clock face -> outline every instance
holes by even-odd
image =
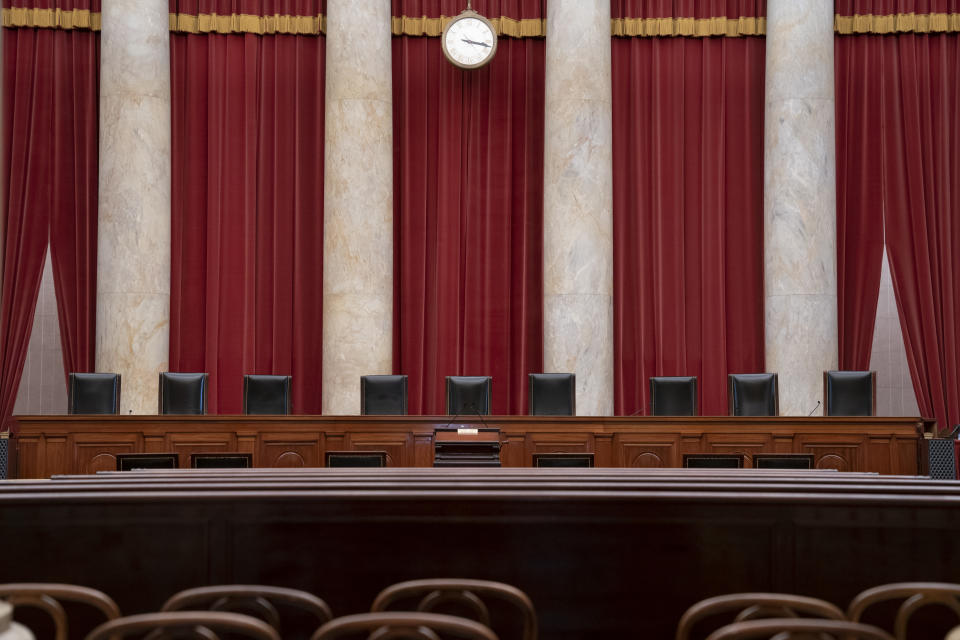
[[[477,68],[484,65],[490,61],[496,51],[497,37],[492,25],[484,18],[478,14],[465,12],[449,23],[442,36],[443,50],[448,59],[454,64],[463,68]]]

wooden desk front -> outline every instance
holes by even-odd
[[[677,418],[643,417],[564,417],[490,416],[481,421],[462,417],[452,426],[449,417],[437,416],[18,416],[19,432],[15,439],[17,454],[17,478],[42,478],[60,474],[80,474],[115,469],[117,453],[179,452],[182,465],[189,464],[189,454],[201,452],[252,452],[254,467],[322,467],[325,451],[386,450],[388,466],[429,467],[433,462],[434,429],[449,426],[495,427],[501,430],[501,464],[507,467],[531,466],[533,453],[593,452],[597,467],[680,467],[685,453],[743,453],[749,468],[754,453],[812,453],[817,468],[910,475],[919,473],[923,422],[916,418],[778,417],[774,418],[692,417]]]

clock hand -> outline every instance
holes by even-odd
[[[461,40],[466,43],[476,45],[483,46],[489,48],[491,47],[491,45],[481,42],[470,40],[471,39],[462,38]]]

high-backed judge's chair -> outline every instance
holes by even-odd
[[[575,375],[571,373],[529,373],[529,415],[559,416],[572,416],[576,414],[575,405]]]
[[[777,416],[779,412],[778,382],[776,373],[761,373],[757,374],[728,374],[729,390],[729,415],[734,416]]]
[[[120,373],[70,373],[68,377],[68,414],[119,414],[121,379]]]
[[[824,380],[825,416],[873,416],[876,412],[876,371],[824,371]]]
[[[406,415],[408,411],[407,406],[408,393],[407,388],[408,377],[404,375],[366,375],[361,377],[361,415]]]
[[[490,411],[491,388],[492,378],[488,376],[446,376],[446,385],[447,415],[464,415],[473,414],[488,415]]]
[[[277,375],[262,375],[246,374],[244,378],[244,414],[249,415],[287,415],[291,413],[290,391],[291,387],[291,376]]]
[[[204,415],[207,411],[207,373],[183,373],[161,372],[159,378],[159,414],[164,415]]]
[[[650,377],[651,414],[655,416],[698,416],[697,387],[697,376],[659,376],[661,377]]]

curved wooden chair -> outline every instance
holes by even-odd
[[[288,605],[307,612],[316,619],[313,629],[333,619],[333,614],[325,602],[312,594],[301,590],[263,585],[224,585],[188,589],[171,596],[162,607],[161,611],[196,610],[209,610],[248,614],[264,620],[279,633],[281,631],[280,616],[274,604]]]
[[[892,636],[878,627],[840,620],[783,618],[769,618],[760,620],[753,620],[738,622],[725,626],[708,636],[707,640],[741,640],[758,639],[783,640],[807,640],[813,636],[825,640],[893,640]]]
[[[452,605],[462,607],[471,612],[470,617],[487,627],[491,626],[490,613],[482,598],[492,598],[507,602],[520,610],[522,617],[522,640],[535,640],[538,636],[538,623],[536,613],[530,598],[521,590],[511,585],[494,581],[463,579],[422,579],[402,582],[389,586],[377,595],[371,608],[372,612],[387,611],[399,601],[412,598],[420,598],[415,611],[426,612],[436,612],[439,607]]]
[[[904,600],[897,612],[894,624],[894,636],[899,640],[905,639],[910,618],[921,607],[932,605],[942,605],[950,609],[960,618],[960,584],[929,582],[904,582],[878,586],[864,591],[854,598],[848,608],[847,617],[854,622],[861,620],[865,611],[870,607],[881,602],[900,599]]]
[[[168,637],[165,632],[177,632],[176,638],[194,637],[206,640],[218,640],[215,630],[223,631],[257,640],[280,640],[279,634],[265,622],[253,617],[234,613],[211,611],[179,611],[142,614],[119,618],[100,625],[88,634],[85,640],[115,640],[134,633],[161,632],[150,634],[152,638]]]
[[[438,633],[449,634],[468,640],[498,640],[498,636],[486,626],[472,620],[448,615],[417,612],[381,612],[352,615],[339,618],[325,624],[312,635],[311,640],[332,640],[370,630],[368,640],[440,640]]]
[[[733,621],[738,622],[763,618],[795,618],[808,617],[838,620],[846,620],[844,612],[831,603],[815,598],[788,594],[766,593],[737,593],[717,596],[700,601],[689,608],[682,616],[677,629],[676,640],[688,640],[690,633],[696,624],[707,617],[725,613],[738,612]]]
[[[45,612],[52,618],[55,629],[55,640],[65,640],[68,636],[68,623],[66,613],[60,602],[74,602],[90,606],[99,610],[109,620],[119,618],[121,614],[118,606],[109,596],[102,592],[91,588],[75,585],[56,583],[9,583],[0,585],[0,598],[5,600],[15,607],[26,606],[38,608]]]

